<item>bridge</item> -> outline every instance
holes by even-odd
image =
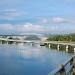
[[[54,47],[54,44],[59,51],[60,48],[64,48],[67,53],[69,50],[69,49],[73,49],[74,53],[75,51],[75,42],[71,42],[59,41],[50,41],[38,40],[28,40],[18,39],[14,39],[4,38],[0,38],[0,40],[1,44],[3,40],[4,41],[8,43],[8,42],[21,43],[37,43],[41,45],[42,46],[48,46],[50,49],[53,44]]]
[[[75,42],[70,42],[66,41],[68,42],[62,41],[50,41],[38,40],[28,40],[18,39],[14,39],[4,38],[0,38],[0,41],[13,42],[25,43],[29,43],[27,42],[32,43],[39,43],[44,45],[48,45],[49,47],[49,49],[52,44],[57,46],[57,49],[59,49],[61,45],[65,46],[66,51],[69,47],[70,46],[74,47],[74,52],[75,50]]]
[[[4,38],[0,38],[0,41],[12,42],[17,42],[24,43],[28,42],[33,43],[31,42],[38,43],[39,43],[39,41],[31,40],[17,40]]]
[[[58,50],[63,47],[64,47],[64,48],[66,51],[67,53],[69,49],[73,49],[74,53],[75,51],[75,42],[62,41],[42,41],[41,43],[48,46],[50,49],[52,45],[55,45]]]
[[[0,43],[1,41],[10,42],[15,42],[20,43],[18,42],[23,43],[29,43],[27,42],[34,43],[32,42],[36,43],[40,43],[40,41],[42,41],[46,39],[47,38],[43,36],[33,35],[0,35]],[[32,39],[37,36],[39,39]],[[28,37],[30,37],[30,39],[25,39]],[[33,37],[32,38],[32,36],[33,36]]]

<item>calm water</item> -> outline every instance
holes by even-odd
[[[7,45],[5,44],[1,45],[0,43],[0,75],[49,75],[47,74],[56,68],[61,64],[65,62],[70,56],[71,58],[71,54],[70,54],[63,52],[60,51],[60,52],[56,50],[52,50],[45,47],[41,47],[38,45],[33,46],[25,44],[25,45],[20,44],[18,45]]]

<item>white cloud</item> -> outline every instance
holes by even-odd
[[[26,24],[19,25],[5,24],[1,24],[0,27],[1,32],[2,31],[6,31],[4,32],[9,31],[9,33],[12,29],[12,32],[17,32],[15,33],[20,32],[20,34],[27,32],[25,33],[29,32],[27,33],[39,33],[46,32],[50,32],[56,29],[52,27],[50,27],[50,28],[43,25],[39,25],[30,23],[24,23]]]
[[[5,24],[0,24],[0,29],[1,33],[2,31],[6,33],[7,31],[11,33],[12,31],[14,33],[15,31],[17,35],[17,33],[23,34],[28,33],[32,33],[30,34],[34,33],[35,34],[44,32],[42,33],[46,32],[44,33],[48,32],[46,33],[53,33],[51,32],[56,33],[60,32],[59,33],[61,32],[63,33],[70,32],[75,32],[75,26],[74,28],[70,27],[68,29],[66,28],[62,28],[56,25],[55,27],[55,25],[53,26],[46,27],[45,25],[36,25],[38,24],[35,25],[31,23],[24,23],[26,24],[19,25]]]
[[[1,9],[0,12],[16,12],[18,10],[14,9],[3,9],[5,10]]]
[[[13,30],[21,32],[33,31],[34,32],[46,31],[46,28],[45,30],[44,26],[39,25],[35,25],[31,23],[26,23],[22,25],[18,25],[6,24],[1,24],[0,27],[1,30]]]
[[[48,20],[44,18],[42,21],[42,23],[48,23]]]
[[[58,17],[53,17],[51,21],[51,23],[56,24],[64,24],[62,23],[71,24],[75,24],[75,20],[73,19],[69,19]]]
[[[67,21],[63,18],[59,17],[53,17],[52,19],[52,23],[56,24],[65,23]]]
[[[17,31],[25,32],[26,30],[26,32],[28,31],[31,32],[29,31],[34,32],[41,32],[46,31],[46,28],[45,27],[41,25],[36,25],[35,23],[35,25],[31,23],[26,23],[23,25],[16,25],[16,27],[15,27]]]
[[[42,25],[46,25],[50,22],[49,21],[48,19],[43,17],[44,18],[38,17],[37,16],[38,22],[36,23]]]
[[[0,14],[0,19],[4,19],[11,20],[22,16],[26,14],[25,12],[19,11],[15,9],[7,9],[3,10],[0,10],[0,13],[2,14],[3,12],[3,15],[1,15]]]
[[[0,24],[0,30],[13,30],[14,29],[13,25],[9,24]]]

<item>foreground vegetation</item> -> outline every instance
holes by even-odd
[[[74,42],[75,40],[75,34],[66,34],[64,35],[53,35],[49,36],[47,40],[50,41],[65,41]]]

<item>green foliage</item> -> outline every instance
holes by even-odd
[[[75,34],[68,34],[64,35],[57,35],[49,36],[47,40],[50,41],[67,41],[72,42],[70,41],[75,41]]]

